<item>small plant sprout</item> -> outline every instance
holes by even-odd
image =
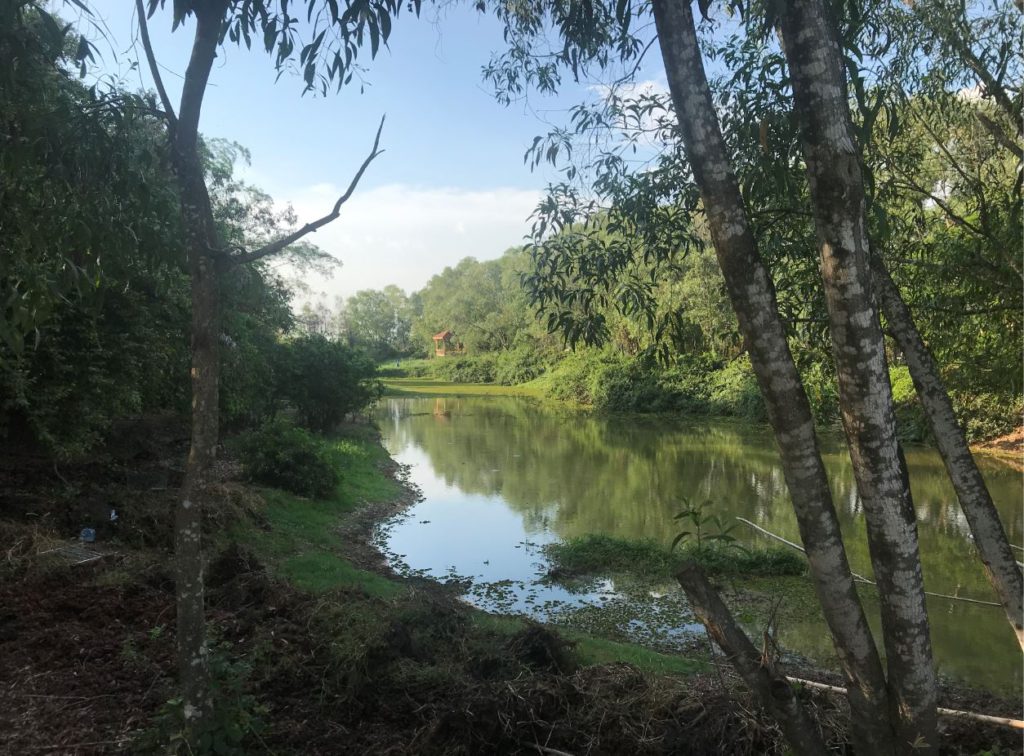
[[[710,500],[691,504],[689,500],[684,497],[682,501],[684,508],[672,519],[683,522],[689,522],[689,529],[679,532],[674,538],[670,547],[673,551],[678,545],[689,539],[695,542],[696,549],[700,550],[710,543],[724,544],[728,548],[733,548],[744,551],[743,547],[736,543],[736,539],[730,532],[736,527],[735,523],[726,524],[718,514],[708,514],[707,510],[711,504]]]

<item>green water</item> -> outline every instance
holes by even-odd
[[[672,518],[681,508],[680,500],[709,501],[711,509],[727,518],[742,516],[792,541],[800,540],[774,443],[768,429],[731,422],[704,422],[644,417],[601,418],[558,412],[523,399],[491,398],[394,398],[384,400],[376,412],[390,453],[407,465],[425,497],[407,517],[388,526],[387,545],[396,558],[411,569],[439,575],[450,571],[482,581],[511,581],[520,588],[520,600],[505,601],[505,610],[538,615],[536,593],[522,599],[524,589],[542,590],[545,601],[571,600],[555,588],[537,588],[537,578],[546,570],[538,546],[556,539],[591,533],[669,542],[678,528]],[[971,541],[968,530],[937,453],[929,448],[905,448],[917,514],[927,591],[994,601]],[[1020,688],[1021,656],[1000,608],[929,599],[933,638],[940,673],[977,685],[1011,692]],[[824,454],[852,566],[857,573],[871,575],[863,519],[845,449],[837,439],[825,439]],[[1023,541],[1022,475],[1000,462],[981,460],[986,478],[1013,544]],[[781,643],[827,664],[833,653],[822,621],[811,617],[780,627]],[[768,542],[741,524],[735,533],[751,544]],[[870,587],[864,593],[869,612],[877,609]],[[597,596],[605,602],[615,587],[606,583]]]

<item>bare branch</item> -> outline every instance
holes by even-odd
[[[351,197],[365,171],[372,161],[384,151],[378,148],[385,119],[383,115],[371,151],[353,177],[347,189],[338,199],[334,205],[331,212],[315,221],[308,223],[291,233],[254,251],[233,255],[228,258],[230,262],[238,264],[252,262],[277,253],[311,233],[328,224],[339,217],[342,205]]]
[[[140,33],[151,74],[159,96],[164,108],[164,115],[170,124],[176,124],[177,118],[174,109],[163,83],[152,46],[148,31],[147,17],[144,7],[143,0],[136,0],[136,4]]]

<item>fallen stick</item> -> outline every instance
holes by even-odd
[[[798,550],[806,555],[806,551],[802,546],[775,534],[742,517],[735,518],[767,536]],[[925,595],[950,600],[995,607],[1002,607],[1000,603],[964,597],[925,591]],[[854,579],[859,582],[877,586],[876,582],[856,573],[851,573]]]
[[[937,711],[942,716],[955,717],[1004,726],[1024,730],[1024,720],[1001,717],[960,710],[938,707]],[[845,688],[791,676],[786,676],[788,681],[817,689],[842,695],[846,695],[847,691]]]

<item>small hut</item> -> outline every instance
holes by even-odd
[[[433,336],[436,357],[444,357],[453,354],[460,354],[464,351],[461,342],[456,342],[454,333],[449,330],[445,330]]]

